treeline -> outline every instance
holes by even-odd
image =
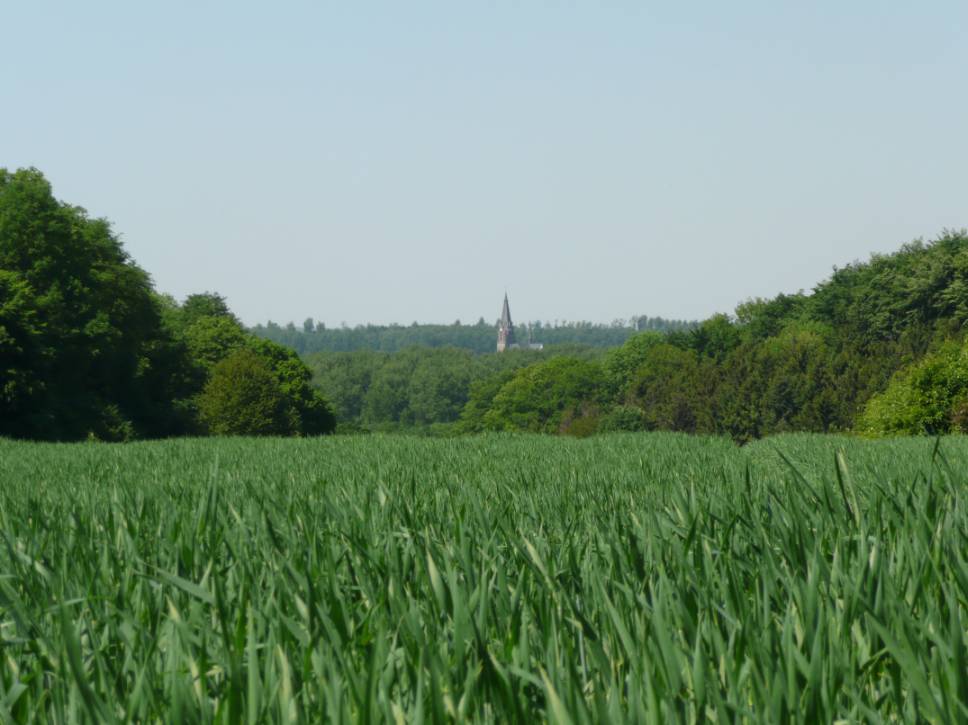
[[[333,431],[336,421],[327,403],[310,384],[311,374],[293,350],[251,335],[216,294],[192,295],[182,304],[155,292],[148,275],[131,261],[106,220],[89,218],[83,209],[56,201],[45,177],[34,169],[9,172],[0,168],[0,436],[45,440],[120,440],[181,435],[230,434],[312,435]]]
[[[319,354],[307,356],[316,383],[333,403],[343,428],[423,430],[434,433],[465,433],[492,430],[521,430],[579,435],[616,430],[668,430],[729,435],[739,442],[786,431],[860,431],[870,434],[907,433],[934,434],[968,429],[968,351],[963,338],[968,315],[968,238],[964,232],[947,232],[932,243],[915,242],[890,255],[879,255],[837,270],[811,292],[746,301],[731,316],[717,315],[688,330],[638,333],[613,350],[580,348],[478,355],[462,350],[414,348],[392,354],[372,352]]]
[[[252,327],[251,331],[258,336],[289,347],[299,353],[372,351],[393,352],[416,346],[437,348],[452,347],[479,353],[494,353],[496,342],[496,322],[486,322],[482,317],[474,324],[462,324],[459,320],[450,325],[421,324],[403,325],[360,325],[353,327],[328,328],[308,317],[298,328],[292,321],[283,327],[273,322]],[[530,335],[534,342],[549,345],[577,344],[605,348],[619,346],[638,331],[681,331],[691,329],[697,323],[683,320],[669,320],[659,317],[638,316],[627,320],[616,320],[609,324],[599,324],[585,321],[573,322],[565,321],[547,322],[535,321],[516,326],[519,339],[525,342]]]
[[[456,432],[455,425],[467,405],[472,387],[481,381],[502,379],[520,369],[561,356],[582,359],[598,359],[603,353],[603,349],[577,345],[560,345],[538,350],[513,350],[502,353],[476,354],[468,350],[456,348],[411,347],[395,353],[366,350],[342,353],[315,353],[304,358],[313,373],[313,381],[332,404],[342,431],[422,431],[442,434]]]
[[[183,435],[230,434],[311,435],[343,430],[402,430],[446,434],[515,430],[582,435],[615,430],[668,430],[729,435],[738,442],[786,431],[856,431],[868,434],[935,434],[968,430],[968,234],[948,231],[931,243],[913,242],[890,254],[839,269],[809,292],[743,302],[732,315],[717,315],[699,324],[640,319],[638,325],[657,329],[639,333],[622,324],[535,326],[534,336],[545,348],[495,354],[495,328],[485,324],[331,331],[345,341],[400,349],[309,353],[303,361],[293,349],[246,330],[217,294],[194,294],[181,303],[154,291],[149,276],[131,261],[105,219],[90,219],[83,209],[57,201],[42,173],[32,170],[0,171],[0,436],[52,440],[116,440]],[[307,321],[302,340],[324,339],[329,332]],[[440,335],[421,346],[409,345],[436,330]],[[606,349],[607,334],[622,343]],[[467,343],[447,335],[468,334]]]

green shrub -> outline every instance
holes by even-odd
[[[492,430],[521,430],[552,433],[559,432],[567,414],[574,417],[574,411],[598,404],[603,393],[603,377],[600,365],[569,357],[559,357],[521,369],[496,394],[489,409],[483,419],[485,428]]]
[[[620,405],[611,409],[600,418],[599,425],[599,432],[632,432],[645,430],[646,425],[645,416],[642,410],[634,406]]]
[[[281,386],[272,370],[263,358],[250,349],[243,348],[234,352],[213,367],[212,373],[199,398],[198,405],[200,418],[211,434],[218,435],[288,435],[298,432],[298,419],[295,419]]]
[[[965,408],[968,401],[968,346],[949,342],[939,350],[896,374],[885,391],[871,398],[857,422],[856,430],[867,435],[914,434],[936,435],[956,430],[965,431],[968,420]]]

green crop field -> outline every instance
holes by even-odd
[[[848,438],[800,435],[768,439],[740,449],[724,439],[631,433],[583,440],[501,435],[453,440],[368,437],[286,440],[180,440],[129,445],[0,443],[0,720],[21,722],[451,722],[935,722],[968,721],[968,438],[862,441]]]

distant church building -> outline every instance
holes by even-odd
[[[531,339],[531,331],[529,325],[528,332],[528,342],[524,344],[518,344],[515,340],[514,326],[511,318],[507,294],[505,294],[503,304],[501,316],[498,324],[497,351],[500,353],[510,349],[532,349],[539,350],[543,348],[542,343],[534,343]]]

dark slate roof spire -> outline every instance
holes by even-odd
[[[508,330],[513,327],[510,314],[508,298],[507,293],[505,293],[500,321],[501,326]]]
[[[505,293],[502,310],[501,318],[498,327],[497,351],[502,352],[514,346],[515,346],[514,329],[511,319],[507,294]]]

